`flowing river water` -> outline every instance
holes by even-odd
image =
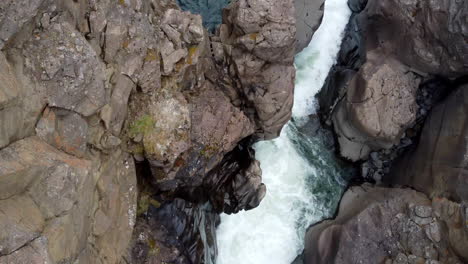
[[[347,0],[326,0],[324,18],[308,47],[295,58],[297,73],[292,121],[285,126],[279,138],[269,141],[257,143],[254,147],[263,172],[263,180],[267,187],[267,194],[258,208],[233,215],[222,215],[220,225],[217,230],[218,256],[216,264],[289,264],[303,251],[305,233],[308,226],[333,215],[346,184],[347,172],[335,160],[333,154],[320,137],[309,136],[305,128],[310,116],[316,112],[315,95],[322,87],[330,69],[334,63],[341,44],[343,33],[351,13],[347,5]]]

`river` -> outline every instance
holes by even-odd
[[[302,128],[309,120],[309,116],[315,113],[317,105],[314,96],[321,89],[330,70],[336,60],[345,28],[351,13],[347,5],[347,0],[327,0],[322,24],[315,34],[309,46],[296,56],[295,63],[297,71],[293,112],[293,119],[284,128],[279,138],[255,144],[256,157],[261,163],[263,181],[267,187],[267,194],[258,208],[233,215],[222,215],[220,224],[217,230],[218,255],[216,264],[289,264],[303,251],[305,232],[308,226],[333,215],[346,184],[347,173],[336,161],[332,152],[319,137],[310,137]]]

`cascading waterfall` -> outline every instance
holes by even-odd
[[[316,107],[314,96],[322,87],[330,69],[335,61],[339,50],[343,33],[351,13],[347,5],[347,0],[326,0],[322,24],[315,34],[309,46],[296,57],[297,77],[295,87],[295,104],[293,108],[293,120],[286,125],[280,137],[274,140],[257,143],[254,147],[263,172],[263,180],[267,187],[267,194],[259,207],[253,210],[239,213],[235,215],[222,215],[220,225],[217,231],[218,255],[217,264],[282,264],[291,263],[302,250],[305,232],[308,226],[330,216],[335,210],[345,186],[345,172],[335,161],[332,154],[319,138],[310,137],[301,129],[309,120],[309,116],[315,113]]]

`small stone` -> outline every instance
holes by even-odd
[[[414,211],[416,215],[423,218],[427,218],[432,216],[432,207],[428,206],[415,206]]]

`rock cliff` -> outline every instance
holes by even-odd
[[[467,221],[467,133],[466,129],[468,54],[466,43],[467,31],[468,3],[464,1],[373,1],[349,0],[349,6],[354,13],[348,26],[337,63],[331,71],[326,84],[319,95],[322,121],[334,130],[341,157],[356,162],[361,168],[362,179],[373,183],[350,187],[343,197],[336,217],[313,226],[307,231],[304,263],[467,263],[468,228]]]
[[[209,263],[216,253],[213,237],[219,212],[233,213],[257,207],[267,190],[261,181],[261,171],[250,147],[254,141],[277,137],[291,115],[295,70],[293,64],[296,39],[296,21],[293,1],[266,1],[236,0],[223,11],[219,5],[209,12],[222,13],[222,23],[214,33],[208,32],[203,23],[212,30],[216,22],[204,21],[200,15],[181,10],[177,3],[171,0],[80,0],[66,1],[44,0],[7,0],[0,3],[0,228],[0,263],[138,263],[149,262]]]

